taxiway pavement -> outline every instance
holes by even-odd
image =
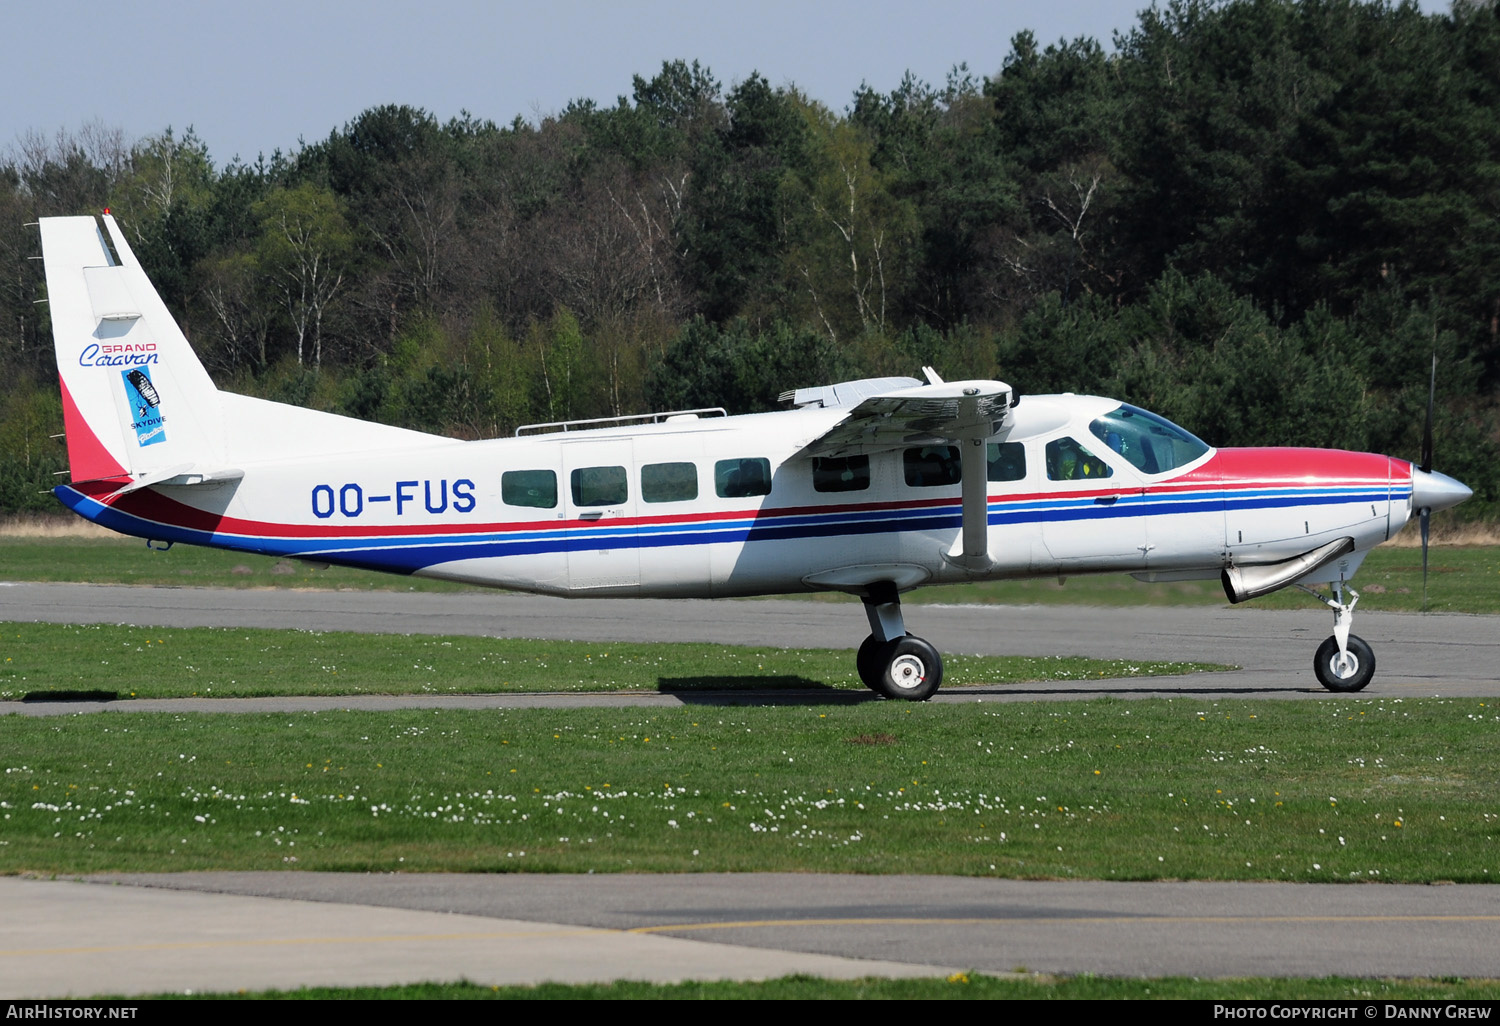
[[[17,583],[0,586],[0,619],[65,623],[122,623],[167,627],[215,626],[614,641],[700,641],[725,644],[855,648],[869,630],[858,602],[565,599],[503,593],[328,592],[181,588],[174,589],[68,584]],[[1162,680],[1113,682],[1106,686],[1024,685],[996,690],[1022,698],[1081,697],[1080,692],[1118,695],[1210,692],[1323,695],[1310,669],[1316,646],[1331,632],[1332,617],[1326,610],[1284,611],[1206,607],[953,606],[908,604],[905,611],[908,629],[948,653],[1203,661],[1241,666],[1238,672]],[[1500,616],[1355,612],[1355,632],[1372,645],[1378,661],[1377,677],[1365,694],[1394,696],[1500,694]]]
[[[756,979],[797,972],[834,977],[947,975],[956,969],[1134,976],[1494,976],[1500,931],[1500,888],[1484,886],[1335,885],[1258,883],[1115,883],[812,874],[704,874],[700,875],[358,874],[265,872],[115,875],[72,882],[0,878],[0,997],[46,997],[466,980],[483,985],[553,981]]]

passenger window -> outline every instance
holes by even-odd
[[[1068,436],[1048,443],[1045,452],[1048,478],[1052,480],[1092,480],[1109,478],[1112,474],[1112,469],[1080,443]]]
[[[557,504],[557,483],[555,471],[550,470],[504,471],[501,482],[502,502],[508,505],[541,508],[555,508]]]
[[[571,491],[574,505],[588,507],[622,505],[628,500],[628,486],[625,468],[620,466],[576,468],[571,473]]]
[[[768,458],[741,458],[716,461],[714,473],[716,494],[720,497],[735,498],[768,495],[771,490],[771,473]]]
[[[1024,444],[1017,442],[987,443],[987,481],[992,482],[1010,482],[1023,480],[1026,475],[1026,464]]]
[[[695,464],[687,462],[644,465],[641,469],[641,498],[649,503],[695,500],[698,495],[698,482]]]
[[[928,446],[906,449],[903,453],[903,468],[905,483],[912,487],[933,487],[959,484],[962,478],[960,452],[957,446]]]
[[[847,457],[836,457],[814,458],[812,462],[812,475],[815,490],[821,492],[837,492],[863,490],[870,487],[870,475],[869,458],[866,454]]]

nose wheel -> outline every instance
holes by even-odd
[[[1314,659],[1314,672],[1320,684],[1330,691],[1345,693],[1360,691],[1370,682],[1375,671],[1376,662],[1373,650],[1363,639],[1350,633],[1353,611],[1360,595],[1352,588],[1348,588],[1351,599],[1347,604],[1343,602],[1343,593],[1347,585],[1341,580],[1332,584],[1333,597],[1329,598],[1305,586],[1297,585],[1334,610],[1334,633],[1320,645]]]
[[[1320,645],[1314,660],[1314,669],[1319,682],[1331,692],[1357,692],[1364,688],[1372,679],[1375,669],[1375,657],[1371,648],[1363,639],[1349,634],[1345,650],[1341,652],[1337,637],[1331,636]]]

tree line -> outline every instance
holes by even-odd
[[[1147,10],[1108,47],[1090,37],[1044,45],[1022,31],[989,77],[958,66],[940,86],[908,77],[887,94],[861,85],[841,112],[755,74],[727,87],[698,62],[670,61],[611,104],[579,99],[552,116],[500,124],[467,113],[446,122],[412,106],[372,107],[312,145],[219,167],[191,129],[132,141],[103,125],[19,139],[0,164],[0,511],[55,508],[45,491],[66,465],[37,240],[36,217],[111,210],[220,387],[469,439],[504,435],[521,423],[720,404],[737,413],[774,408],[782,390],[934,365],[948,377],[1000,377],[1024,392],[1099,391],[1160,411],[1217,445],[1310,444],[1417,456],[1432,353],[1439,355],[1438,463],[1479,493],[1467,515],[1484,515],[1500,495],[1500,10],[1494,1],[1459,0],[1447,15],[1424,15],[1414,4],[1339,0],[1176,0]]]

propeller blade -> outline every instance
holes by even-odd
[[[1430,472],[1433,464],[1433,424],[1434,418],[1437,357],[1434,352],[1432,359],[1432,364],[1429,393],[1424,429],[1421,453],[1420,469],[1424,472]]]
[[[1423,507],[1419,512],[1419,518],[1422,554],[1423,585],[1422,592],[1422,611],[1426,613],[1428,606],[1428,570],[1429,548],[1429,535],[1431,507]]]
[[[1423,473],[1430,473],[1432,469],[1434,444],[1433,439],[1433,426],[1435,407],[1435,397],[1437,358],[1435,351],[1432,356],[1428,401],[1424,426],[1420,468]],[[1431,506],[1423,506],[1419,511],[1419,520],[1422,554],[1422,611],[1426,613],[1428,605],[1429,547]]]

